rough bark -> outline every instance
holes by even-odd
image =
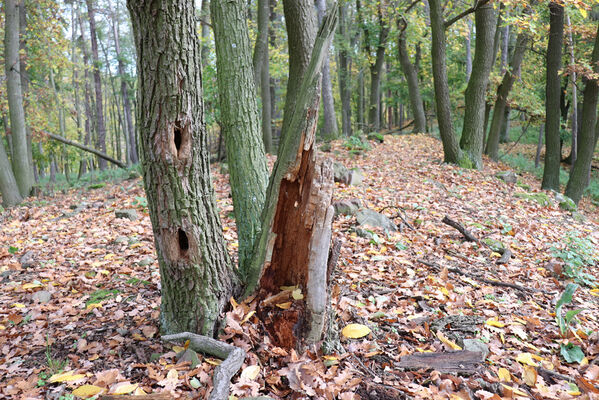
[[[507,106],[507,100],[514,83],[518,79],[520,72],[520,67],[529,42],[529,37],[526,32],[522,32],[518,36],[512,59],[510,65],[509,69],[506,69],[501,83],[497,90],[497,96],[487,142],[486,151],[490,158],[496,161],[498,160],[498,154],[501,128],[504,121],[504,116]]]
[[[577,86],[576,82],[577,80],[577,74],[575,70],[570,73],[570,78],[572,85],[572,111],[571,126],[572,138],[570,159],[570,163],[573,167],[577,157],[578,143],[578,109]],[[568,49],[570,61],[570,65],[574,66],[576,63],[572,33],[572,29],[569,15],[566,15],[566,22],[568,29]]]
[[[251,48],[246,19],[246,5],[244,0],[225,1],[211,1],[211,17],[215,38],[217,62],[217,77],[220,101],[221,125],[225,140],[236,223],[238,231],[239,245],[239,269],[243,277],[251,257],[254,238],[260,234],[260,215],[264,204],[266,187],[268,183],[268,174],[261,134],[255,81],[252,72]]]
[[[34,182],[32,169],[29,162],[28,153],[27,138],[20,71],[19,48],[19,7],[16,0],[7,0],[4,5],[5,13],[5,36],[4,40],[5,56],[5,69],[11,134],[12,138],[12,168],[19,190],[21,197],[28,197]]]
[[[543,140],[544,132],[544,124],[541,124],[539,128],[539,133],[538,137],[536,153],[535,158],[535,168],[538,168],[540,164],[541,153],[542,149]]]
[[[446,60],[446,37],[441,4],[440,0],[429,0],[429,4],[432,38],[432,47],[431,51],[436,104],[437,110],[437,117],[441,139],[443,144],[444,156],[444,161],[449,163],[460,164],[462,158],[462,154],[452,126],[451,107],[448,83]]]
[[[467,18],[467,24],[468,30],[466,38],[466,81],[469,81],[472,71],[472,45],[471,47],[472,30],[473,26],[471,18]]]
[[[460,142],[460,146],[469,160],[473,168],[482,169],[482,158],[484,135],[484,120],[486,92],[493,60],[493,47],[497,18],[497,14],[492,3],[477,7],[475,14],[476,35],[475,44],[475,53],[472,73],[465,94],[465,109],[463,130]]]
[[[195,10],[193,2],[182,0],[171,0],[159,2],[149,2],[142,0],[128,0],[138,58],[138,121],[144,181],[160,267],[162,293],[160,322],[162,333],[169,334],[184,331],[212,335],[225,305],[232,294],[237,280],[227,252],[210,177],[206,129],[204,124],[199,43],[196,34]]]
[[[313,4],[313,0],[283,0],[283,5],[285,17],[285,23],[288,34],[289,68],[289,76],[286,93],[281,138],[282,142],[285,132],[290,132],[288,126],[292,118],[292,114],[294,109],[299,87],[301,85],[302,79],[310,61],[310,56],[314,42],[317,29],[317,18]]]
[[[208,24],[210,17],[210,0],[202,0],[200,16],[201,15],[202,20],[201,27],[201,41],[202,39],[201,48],[201,64],[203,68],[208,61],[210,51],[210,47],[208,44],[210,32],[210,28]]]
[[[542,189],[551,189],[559,191],[559,175],[561,155],[560,148],[560,94],[561,90],[559,77],[561,66],[563,39],[564,11],[563,6],[555,2],[549,3],[550,17],[550,27],[546,58],[546,108],[545,145],[546,147],[542,185]]]
[[[386,44],[389,32],[389,28],[384,21],[382,16],[382,12],[379,5],[378,13],[379,27],[379,34],[375,54],[375,62],[370,64],[370,74],[371,82],[368,113],[368,130],[375,132],[381,130],[381,93],[380,89],[383,70]]]
[[[595,133],[595,129],[597,118],[597,108],[599,92],[599,87],[597,79],[588,79],[585,87],[582,110],[582,124],[580,134],[580,151],[576,160],[571,170],[570,177],[565,192],[575,203],[579,202],[585,189],[588,184],[588,177],[597,141]],[[598,29],[593,51],[591,63],[594,73],[599,73],[599,27]]]
[[[267,192],[267,199],[263,214],[263,229],[255,247],[256,251],[252,264],[252,280],[247,281],[246,295],[254,291],[259,280],[262,295],[279,292],[282,285],[295,285],[301,288],[306,300],[305,305],[291,308],[282,312],[271,312],[264,307],[265,322],[275,342],[280,346],[296,347],[302,338],[313,344],[321,338],[326,308],[326,276],[328,249],[330,244],[333,209],[330,204],[333,190],[332,167],[330,161],[317,163],[314,145],[320,94],[320,72],[337,20],[337,7],[324,20],[316,41],[309,66],[304,75],[289,125],[289,132],[283,132],[281,145]]]
[[[89,145],[91,141],[92,131],[92,121],[91,92],[89,69],[85,67],[84,72],[84,83],[85,81],[84,90],[85,128],[85,136],[83,142],[84,145]],[[83,57],[83,65],[87,67],[89,60],[89,54],[85,39],[85,31],[83,21],[78,7],[77,12],[77,16],[79,23],[81,34],[81,40],[80,44]],[[80,165],[79,176],[80,176],[86,172],[87,160],[81,159]]]
[[[19,58],[20,64],[20,76],[22,91],[24,112],[27,116],[28,101],[27,98],[27,94],[29,90],[29,75],[27,69],[27,17],[26,4],[25,0],[21,0],[19,3],[19,31],[20,35],[19,40],[19,47],[21,54]],[[27,118],[25,118],[27,145],[27,154],[29,165],[29,169],[32,175],[30,177],[33,183],[37,182],[33,159],[32,144],[32,133],[31,128],[27,122]]]
[[[323,64],[322,77],[322,97],[323,119],[322,134],[324,138],[331,139],[336,138],[338,134],[337,120],[335,111],[331,80],[329,56],[328,53]],[[316,3],[318,22],[320,24],[326,12],[326,0],[316,0]]]
[[[19,204],[22,200],[8,157],[6,153],[4,145],[0,138],[0,193],[2,196],[2,203],[4,207],[11,207]]]
[[[413,132],[418,133],[426,132],[426,118],[422,99],[419,86],[418,73],[415,66],[411,61],[408,51],[405,33],[405,25],[400,27],[400,33],[398,39],[398,51],[400,64],[408,85],[408,92],[412,111],[414,119],[414,125]],[[397,23],[401,25],[401,21]]]
[[[254,48],[252,62],[255,81],[257,87],[261,79],[261,70],[263,66],[264,53],[268,53],[268,24],[270,9],[268,0],[257,0],[257,36]]]
[[[272,152],[272,130],[271,119],[272,119],[271,108],[270,77],[268,40],[270,9],[269,0],[258,0],[258,10],[257,15],[258,35],[254,49],[253,64],[254,76],[256,87],[260,87],[260,94],[262,106],[261,111],[262,120],[261,124],[262,132],[262,139],[265,151],[268,153]]]
[[[106,132],[104,116],[103,104],[102,81],[99,66],[98,44],[97,40],[95,16],[94,6],[92,0],[86,0],[89,20],[90,35],[92,54],[92,59],[93,63],[92,68],[94,80],[95,100],[96,144],[97,149],[101,152],[106,153]],[[107,167],[106,160],[98,158],[99,169],[103,170]]]
[[[351,136],[352,132],[351,125],[351,87],[350,56],[347,46],[350,41],[348,25],[348,8],[347,3],[341,2],[339,6],[339,29],[340,43],[338,43],[338,71],[339,87],[341,103],[342,125],[342,132],[344,136]]]

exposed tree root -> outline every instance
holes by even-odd
[[[166,341],[183,341],[190,340],[190,348],[197,352],[199,352],[220,358],[224,360],[221,364],[216,367],[213,378],[213,389],[208,399],[211,400],[227,400],[229,396],[229,387],[231,378],[236,374],[241,367],[245,359],[246,355],[245,351],[242,349],[217,340],[209,337],[187,332],[162,336],[162,339]]]

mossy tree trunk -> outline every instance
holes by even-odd
[[[244,275],[251,256],[254,239],[260,232],[260,216],[264,204],[266,187],[268,183],[268,176],[258,108],[255,78],[253,73],[250,42],[246,19],[246,3],[242,0],[231,1],[211,1],[211,17],[215,38],[217,62],[217,76],[219,92],[222,130],[225,138],[235,216],[239,241],[239,266],[241,274]]]
[[[158,2],[139,0],[128,0],[127,4],[130,12],[138,57],[139,97],[138,124],[144,180],[160,268],[162,290],[161,329],[163,333],[173,333],[185,331],[212,335],[226,303],[233,293],[237,278],[228,255],[218,214],[209,172],[207,137],[204,124],[200,59],[200,44],[197,38],[194,2],[187,0],[173,0]]]
[[[560,75],[562,52],[564,33],[563,29],[564,25],[564,7],[560,3],[554,2],[549,3],[550,19],[550,26],[546,57],[546,107],[545,142],[546,147],[542,185],[542,189],[551,189],[559,191],[560,187],[559,177],[561,156],[560,133],[561,114],[560,111],[560,97],[561,93],[560,82]]]
[[[399,21],[398,26],[400,33],[398,39],[398,51],[400,64],[408,85],[408,90],[414,122],[413,132],[418,133],[426,132],[426,118],[421,94],[419,84],[418,73],[416,67],[412,62],[409,55],[405,33],[406,25],[406,21]]]
[[[584,92],[582,116],[582,123],[579,140],[579,151],[571,171],[565,194],[577,203],[579,202],[585,189],[588,184],[588,177],[597,140],[596,134],[597,108],[599,92],[599,87],[597,79],[588,79],[586,85]],[[598,29],[593,51],[591,63],[595,74],[599,73],[599,27]]]
[[[465,110],[463,130],[460,142],[460,146],[474,168],[481,169],[484,135],[484,121],[486,92],[494,57],[493,50],[493,45],[497,20],[497,14],[493,4],[486,4],[477,8],[475,15],[476,36],[475,43],[475,53],[472,71],[465,94]]]

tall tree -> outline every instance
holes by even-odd
[[[28,197],[34,182],[32,166],[29,161],[28,153],[27,138],[20,71],[19,46],[20,21],[18,0],[6,0],[5,5],[5,36],[4,40],[5,56],[5,70],[7,86],[7,92],[12,140],[12,168],[21,197]]]
[[[322,98],[323,120],[322,133],[325,138],[335,138],[338,133],[337,121],[334,104],[331,79],[329,58],[328,54],[323,64],[322,79]],[[317,15],[319,24],[321,23],[327,10],[326,0],[316,0]]]
[[[269,0],[258,0],[257,4],[258,8],[257,16],[258,34],[254,48],[253,63],[255,86],[260,88],[260,94],[262,102],[261,113],[262,111],[262,138],[265,151],[272,152],[272,125],[270,82],[269,53],[268,39],[269,27],[270,7]]]
[[[212,335],[224,306],[232,294],[237,278],[227,253],[210,178],[206,132],[204,123],[200,60],[200,44],[197,40],[194,3],[188,0],[172,0],[160,2],[149,2],[141,0],[128,0],[137,52],[140,57],[138,64],[139,98],[138,121],[144,181],[159,261],[162,288],[161,327],[163,333],[194,332]]]
[[[344,136],[351,136],[352,132],[351,123],[351,74],[350,65],[351,61],[348,47],[350,42],[349,30],[348,5],[347,1],[341,1],[339,7],[340,7],[339,16],[339,41],[336,46],[338,49],[338,78],[341,103],[342,127],[342,132]]]
[[[5,149],[3,141],[0,138],[0,193],[2,196],[3,206],[7,207],[11,207],[19,204],[22,200],[13,172],[12,168]]]
[[[101,152],[106,153],[106,133],[103,102],[102,81],[100,70],[100,64],[98,52],[98,45],[96,27],[94,4],[93,0],[86,0],[89,22],[92,56],[93,65],[92,66],[94,80],[95,98],[95,111],[96,133],[96,148]],[[107,165],[106,160],[98,157],[98,164],[101,170],[105,169]]]
[[[221,124],[226,143],[235,216],[239,240],[239,269],[244,276],[251,257],[254,239],[260,232],[261,225],[260,215],[264,204],[266,187],[268,183],[268,174],[264,148],[261,137],[255,79],[252,70],[250,42],[246,19],[246,4],[244,0],[223,1],[211,1],[211,18],[214,30],[217,61],[217,74],[220,102]]]
[[[577,203],[579,202],[588,183],[588,177],[598,137],[596,133],[597,113],[597,109],[599,93],[599,85],[595,75],[599,73],[599,28],[598,26],[591,62],[595,76],[587,78],[584,94],[582,110],[582,124],[580,132],[580,139],[579,153],[572,168],[565,192],[565,194]]]
[[[493,43],[497,20],[497,13],[493,5],[488,3],[478,7],[475,13],[476,36],[475,43],[475,53],[472,72],[465,94],[465,109],[463,129],[461,138],[460,146],[474,168],[482,169],[482,158],[484,134],[484,121],[486,92],[493,61]]]
[[[545,150],[545,158],[542,184],[542,188],[547,189],[559,190],[560,183],[559,178],[561,156],[560,135],[560,97],[561,93],[559,73],[560,75],[563,42],[564,34],[564,6],[557,2],[551,2],[549,5],[550,17],[550,26],[546,57],[546,101]]]

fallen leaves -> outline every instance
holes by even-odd
[[[350,324],[346,326],[342,330],[341,334],[347,338],[361,338],[366,336],[371,333],[371,329],[366,326],[361,324]]]

